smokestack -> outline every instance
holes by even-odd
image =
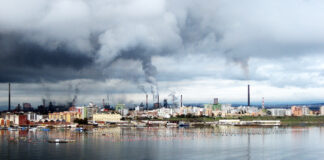
[[[248,106],[250,106],[250,85],[248,83]]]
[[[180,107],[182,107],[182,94],[181,97]]]
[[[10,113],[11,109],[11,87],[9,82],[8,87],[8,110]]]
[[[146,94],[146,108],[148,111],[148,94]]]
[[[157,100],[158,105],[158,109],[160,107],[159,100],[159,94],[157,98],[158,102]]]

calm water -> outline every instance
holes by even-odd
[[[215,159],[226,160],[257,160],[264,159],[275,160],[280,159],[285,160],[289,159],[296,160],[324,159],[324,127],[291,127],[287,128],[275,127],[266,128],[258,127],[255,128],[249,127],[222,126],[213,128],[121,128],[98,129],[88,133],[81,133],[70,130],[53,130],[49,132],[39,131],[35,132],[17,131],[0,131],[0,160],[11,159],[68,160],[72,159],[85,160],[109,159],[132,160],[151,160],[155,159],[184,160],[190,159],[195,160]],[[67,138],[77,140],[73,143],[63,144],[51,144],[46,141],[50,138]]]

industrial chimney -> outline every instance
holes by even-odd
[[[146,108],[148,111],[148,94],[146,94]]]
[[[160,108],[159,97],[159,95],[157,95],[157,100],[158,106],[156,107]]]
[[[8,87],[8,110],[10,113],[11,109],[11,87],[9,82]]]
[[[250,106],[250,85],[248,83],[248,106]]]
[[[43,98],[43,106],[45,109],[46,102],[45,98],[44,100]]]
[[[183,103],[182,102],[183,98],[182,100],[182,94],[181,96],[180,107],[182,107]]]

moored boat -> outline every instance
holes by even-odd
[[[47,141],[50,143],[66,143],[75,142],[75,140],[61,139],[51,139]]]

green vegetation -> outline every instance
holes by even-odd
[[[179,121],[194,122],[211,122],[216,120],[215,117],[200,116],[196,116],[191,114],[186,114],[188,115],[181,115],[176,117],[172,117],[168,119],[164,119],[166,120],[171,121]]]
[[[87,118],[83,119],[74,119],[74,123],[83,124],[88,124],[88,122]]]
[[[324,123],[324,116],[299,116],[301,117],[289,116],[278,117],[268,116],[260,116],[256,117],[248,116],[247,116],[238,117],[238,119],[245,121],[256,120],[279,120],[283,123]]]
[[[299,125],[306,124],[304,125],[311,124],[324,124],[324,116],[303,116],[299,117],[289,116],[280,117],[266,116],[244,116],[224,117],[214,117],[200,116],[196,116],[189,114],[185,116],[183,115],[175,117],[171,117],[170,119],[164,119],[162,120],[173,121],[177,121],[196,122],[206,122],[217,121],[223,119],[238,119],[242,121],[262,120],[280,120],[283,125]]]

